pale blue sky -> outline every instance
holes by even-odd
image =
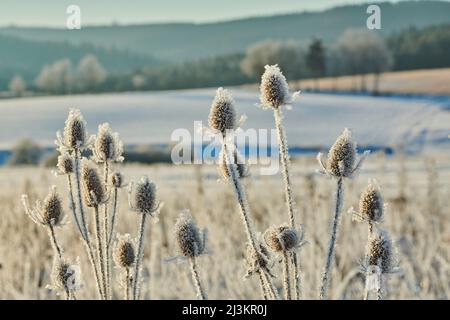
[[[228,20],[242,17],[297,12],[307,10],[321,10],[339,5],[355,3],[380,2],[379,0],[81,0],[80,0],[0,0],[0,25],[40,26],[65,27],[66,15],[65,10],[68,5],[75,4],[80,6],[82,13],[82,25],[94,25],[109,24],[113,22],[125,24],[168,22],[180,21],[187,22],[206,22],[222,20]]]

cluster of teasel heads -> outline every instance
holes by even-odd
[[[91,266],[99,298],[107,300],[116,297],[111,284],[113,278],[111,265],[113,259],[121,272],[118,278],[124,289],[124,299],[138,299],[141,279],[140,272],[142,264],[146,218],[156,218],[162,206],[157,199],[155,184],[144,177],[138,183],[129,183],[128,199],[131,210],[138,213],[141,218],[136,240],[128,234],[120,235],[115,232],[115,226],[118,213],[118,190],[125,187],[123,174],[113,169],[115,165],[123,161],[123,146],[118,134],[113,132],[107,123],[99,125],[97,135],[89,137],[86,130],[86,123],[79,110],[71,110],[66,121],[63,134],[57,133],[56,143],[60,154],[57,163],[57,175],[66,177],[69,203],[68,210],[72,216],[73,224],[79,234]],[[64,293],[67,299],[76,299],[76,291],[82,287],[80,264],[77,257],[74,263],[67,257],[57,238],[55,227],[61,228],[61,232],[68,232],[64,227],[64,205],[54,185],[43,201],[37,201],[35,206],[31,208],[27,194],[21,197],[26,212],[34,222],[47,228],[50,240],[55,253],[51,277],[52,283],[50,287],[60,293]],[[89,152],[93,155],[89,158],[83,156]],[[90,210],[92,214],[91,218],[87,217]]]
[[[277,65],[266,66],[261,79],[260,90],[260,106],[273,111],[279,146],[279,153],[282,173],[288,223],[268,228],[260,238],[253,227],[251,212],[241,180],[249,175],[248,168],[242,160],[233,141],[233,132],[237,129],[236,114],[233,98],[227,90],[219,88],[212,104],[209,119],[209,126],[223,137],[222,149],[219,158],[219,170],[225,180],[230,182],[236,196],[248,242],[246,259],[247,275],[256,274],[259,278],[263,299],[280,299],[272,280],[272,272],[273,260],[270,252],[280,256],[283,264],[283,280],[284,298],[289,299],[301,299],[301,278],[298,249],[307,242],[303,240],[303,229],[297,222],[297,214],[290,174],[290,161],[287,140],[283,123],[282,106],[289,107],[297,94],[289,95],[289,88],[286,79]],[[369,152],[365,152],[358,158],[356,144],[352,138],[350,130],[345,129],[330,149],[326,159],[320,152],[317,157],[320,167],[319,172],[334,179],[336,183],[336,196],[326,260],[318,298],[327,299],[332,273],[336,245],[344,197],[344,180],[355,177]],[[375,183],[371,182],[361,196],[359,213],[351,209],[354,217],[361,216],[369,225],[369,232],[366,257],[363,265],[367,278],[371,277],[370,270],[375,270],[379,278],[372,287],[367,280],[365,298],[368,298],[368,292],[376,287],[378,300],[383,297],[384,287],[383,275],[392,272],[395,268],[395,261],[391,241],[387,232],[376,228],[377,223],[381,222],[384,208],[381,193]]]
[[[108,124],[100,125],[96,136],[89,137],[86,130],[86,124],[79,110],[71,110],[62,135],[58,133],[56,143],[60,154],[57,165],[57,174],[67,177],[69,208],[74,225],[86,250],[100,299],[110,299],[117,296],[113,293],[111,259],[120,271],[119,279],[122,286],[124,299],[139,299],[142,279],[140,273],[144,251],[146,222],[149,217],[156,220],[163,204],[157,200],[156,185],[146,177],[135,183],[131,182],[128,188],[129,209],[139,214],[140,220],[136,239],[129,234],[119,235],[114,231],[118,208],[118,189],[125,187],[123,175],[114,169],[114,165],[123,161],[123,147],[117,133],[113,133]],[[283,293],[285,299],[302,299],[299,249],[305,244],[303,228],[297,221],[297,213],[290,173],[290,161],[283,119],[282,107],[289,107],[297,93],[290,96],[287,81],[277,65],[265,67],[260,86],[260,102],[262,107],[273,111],[278,140],[287,216],[287,223],[270,227],[262,234],[256,231],[252,219],[251,209],[241,180],[249,176],[249,169],[236,147],[233,137],[235,130],[239,127],[233,98],[228,90],[219,87],[212,103],[208,122],[212,131],[221,137],[222,149],[219,156],[219,171],[224,180],[230,184],[236,197],[247,240],[245,263],[247,271],[246,277],[257,276],[263,299],[280,299],[280,295],[273,281],[273,265],[281,261],[283,268]],[[377,228],[383,219],[384,209],[383,199],[379,188],[375,181],[370,181],[366,189],[362,192],[358,210],[349,209],[356,221],[368,222],[368,242],[362,269],[366,276],[365,300],[374,290],[378,299],[382,299],[385,292],[386,281],[384,275],[394,272],[396,264],[392,243],[387,231]],[[317,158],[320,166],[319,172],[336,180],[336,194],[329,241],[319,294],[320,299],[328,299],[344,196],[344,180],[354,178],[368,153],[359,158],[350,130],[345,129],[330,149],[326,157],[319,153]],[[57,239],[55,229],[65,225],[63,204],[56,188],[52,187],[48,196],[31,208],[27,196],[23,194],[22,201],[26,212],[34,222],[47,228],[51,244],[55,253],[52,275],[52,288],[65,294],[67,299],[76,299],[76,290],[82,288],[78,258],[74,264],[66,256]],[[186,210],[180,213],[175,225],[175,237],[182,260],[188,261],[195,291],[199,299],[207,299],[206,289],[201,280],[198,265],[198,257],[206,253],[207,235],[206,229],[200,230],[191,214]],[[85,158],[86,150],[92,153],[91,159]],[[87,218],[88,210],[92,212],[92,219]],[[116,241],[112,247],[114,235]]]

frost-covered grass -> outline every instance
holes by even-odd
[[[357,206],[360,193],[367,184],[368,178],[376,177],[388,204],[382,228],[388,229],[398,250],[400,272],[389,276],[386,299],[448,299],[450,294],[450,176],[449,155],[442,155],[436,159],[436,175],[430,174],[424,157],[408,157],[403,160],[374,154],[367,160],[361,173],[355,180],[347,181],[341,228],[338,236],[335,263],[329,297],[333,299],[362,299],[364,290],[364,274],[359,272],[359,259],[363,258],[367,237],[367,226],[353,221],[347,211],[350,206]],[[236,202],[231,189],[216,180],[219,176],[215,166],[202,166],[203,195],[197,192],[197,172],[193,166],[150,166],[124,165],[122,170],[126,181],[137,180],[145,173],[158,185],[158,198],[165,203],[158,224],[149,223],[146,232],[142,293],[146,299],[195,299],[188,265],[165,262],[166,258],[179,256],[173,230],[177,216],[182,209],[188,208],[199,225],[208,227],[208,254],[197,259],[205,289],[210,299],[260,299],[258,278],[243,279],[246,270],[243,262],[246,236],[242,227]],[[52,261],[52,250],[45,232],[28,219],[20,205],[20,194],[28,193],[31,201],[46,196],[49,185],[56,184],[59,190],[65,190],[66,180],[51,174],[47,168],[0,168],[0,272],[0,299],[55,299],[55,294],[44,287],[49,284]],[[317,166],[315,159],[303,157],[293,161],[291,173],[293,189],[299,212],[298,221],[304,224],[305,238],[309,243],[300,249],[299,260],[302,272],[303,297],[316,300],[320,284],[320,271],[325,261],[331,215],[333,211],[333,182],[313,174]],[[279,176],[258,176],[258,168],[252,168],[252,177],[244,182],[256,229],[261,231],[286,221],[282,181]],[[69,257],[81,256],[84,289],[77,291],[77,298],[97,299],[95,283],[87,257],[72,222],[56,235]],[[136,232],[139,216],[129,210],[126,200],[126,189],[119,191],[119,212],[116,230],[120,233]],[[399,182],[400,160],[406,169],[405,199],[398,197],[401,189]],[[112,268],[114,298],[122,298],[123,289],[119,287],[118,270]],[[277,263],[274,271],[278,276],[274,282],[281,293],[282,285],[282,265]],[[64,198],[66,214],[68,199]]]

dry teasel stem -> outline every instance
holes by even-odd
[[[136,300],[139,298],[140,274],[141,261],[143,257],[145,228],[147,215],[156,219],[162,206],[162,204],[156,201],[156,186],[153,182],[149,181],[147,177],[144,176],[136,185],[130,182],[128,196],[130,209],[140,214],[141,216],[141,220],[139,230],[138,250],[134,272],[133,283],[133,299]]]
[[[322,172],[337,179],[336,201],[330,239],[327,252],[326,263],[323,273],[320,291],[320,299],[327,299],[328,295],[328,291],[331,279],[332,270],[334,259],[335,249],[342,209],[344,192],[343,178],[352,178],[361,166],[364,159],[369,153],[365,151],[363,157],[357,161],[356,150],[356,143],[353,141],[350,130],[346,129],[338,138],[329,151],[327,161],[325,166],[321,152],[317,157]]]
[[[200,232],[194,220],[187,210],[181,212],[175,225],[175,235],[181,254],[189,260],[192,278],[194,283],[198,298],[202,300],[206,300],[207,296],[206,292],[201,283],[196,260],[197,257],[205,252],[206,240],[206,229]]]
[[[48,228],[49,237],[53,248],[57,254],[60,259],[62,256],[62,251],[57,241],[54,228],[63,225],[63,215],[62,202],[58,193],[57,194],[56,186],[52,186],[49,193],[42,202],[37,200],[34,208],[30,208],[30,207],[27,195],[22,195],[22,203],[24,207],[25,211],[32,221],[47,228]]]
[[[131,239],[131,237],[128,233],[122,236],[118,234],[118,240],[114,248],[113,255],[114,260],[118,267],[125,270],[124,289],[125,290],[124,297],[126,300],[130,300],[130,291],[132,283],[131,271],[135,263],[136,258],[135,247],[135,241]]]
[[[122,162],[124,159],[122,155],[123,151],[123,146],[118,133],[113,133],[108,123],[99,124],[97,136],[94,136],[94,142],[92,150],[94,161],[103,165],[103,183],[108,186],[109,168],[111,162]],[[108,291],[107,294],[109,298],[111,296],[110,287],[110,266],[108,238],[110,233],[108,210],[108,205],[103,205],[103,235],[102,239],[103,241],[102,245],[105,253],[104,266],[106,274],[106,287]]]
[[[291,104],[293,100],[289,95],[289,91],[288,84],[285,77],[277,65],[266,65],[264,74],[262,75],[260,87],[260,100],[263,107],[273,109],[278,138],[280,159],[284,184],[285,199],[288,210],[288,215],[291,228],[295,230],[296,226],[295,211],[295,200],[293,195],[291,179],[289,171],[290,161],[287,139],[283,122],[283,115],[280,106]],[[293,251],[292,256],[294,273],[295,293],[295,299],[299,300],[301,295],[300,284],[300,273],[297,258],[297,253]]]
[[[232,163],[237,166],[236,167],[239,177],[240,180],[249,176],[249,169],[244,160],[235,146],[234,147],[232,152],[233,154],[233,161]],[[226,161],[226,157],[225,150],[223,147],[219,155],[219,170],[222,176],[225,180],[230,180],[230,173],[228,169],[228,165]]]
[[[107,298],[107,288],[105,264],[105,255],[104,248],[102,244],[99,211],[99,206],[107,201],[108,198],[105,186],[103,185],[97,170],[89,160],[84,159],[82,165],[81,178],[84,201],[88,207],[93,207],[93,212],[94,226],[97,244],[98,268],[100,271],[103,294],[105,299]]]

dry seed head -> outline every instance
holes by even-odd
[[[382,273],[388,273],[392,271],[394,267],[394,255],[393,251],[392,242],[390,238],[388,233],[384,230],[377,230],[371,236],[368,243],[367,252],[367,262],[368,266],[378,266],[379,261],[380,262]]]
[[[112,185],[116,188],[120,188],[123,187],[123,175],[119,172],[115,172],[111,177],[111,181]]]
[[[94,158],[96,162],[101,163],[106,161],[121,162],[123,161],[122,152],[123,154],[123,144],[120,140],[118,133],[113,133],[108,123],[104,123],[98,126],[98,134],[95,138],[94,146],[93,150]]]
[[[351,177],[353,173],[355,168],[356,152],[356,143],[353,141],[350,130],[346,128],[333,145],[328,153],[327,166],[328,171],[333,175],[337,177]]]
[[[233,153],[233,160],[232,164],[236,164],[236,167],[239,178],[241,179],[249,176],[249,171],[248,167],[245,163],[237,149],[238,148],[234,148]],[[227,162],[225,148],[222,148],[222,149],[219,155],[219,171],[224,179],[226,180],[230,179],[230,175]]]
[[[82,167],[81,172],[81,179],[82,185],[83,197],[87,206],[92,207],[104,203],[107,197],[105,188],[97,170],[93,165],[92,162],[86,159],[83,159]]]
[[[158,207],[158,204],[156,200],[156,186],[153,182],[149,181],[147,177],[144,176],[136,185],[130,184],[129,196],[129,200],[130,208],[135,211],[144,214],[148,214],[152,215]]]
[[[264,234],[264,239],[269,248],[275,252],[288,251],[295,249],[299,244],[299,238],[296,230],[291,228],[286,225],[279,226],[274,226],[268,229]]]
[[[72,291],[80,289],[82,287],[81,282],[81,271],[79,265],[80,265],[78,257],[75,264],[71,263],[67,260],[63,258],[55,258],[53,264],[51,275],[52,284],[52,288],[63,291],[69,290]]]
[[[380,190],[378,186],[375,182],[370,182],[361,195],[359,203],[359,213],[366,219],[372,222],[379,222],[382,220],[384,211],[383,197],[382,196]]]
[[[128,268],[132,267],[135,261],[135,244],[128,233],[122,236],[118,235],[118,240],[115,247],[113,256],[115,261],[118,266],[124,268]]]
[[[71,155],[65,152],[65,153],[62,154],[58,156],[57,168],[58,168],[60,173],[63,174],[70,174],[74,172],[74,163],[73,159]]]
[[[284,104],[288,103],[288,96],[289,94],[288,85],[285,77],[278,66],[279,65],[265,65],[265,71],[261,77],[260,92],[261,92],[260,101],[262,105],[268,107],[277,108]]]
[[[214,99],[211,106],[209,117],[209,126],[213,129],[220,131],[224,136],[227,130],[234,130],[236,127],[236,114],[233,99],[229,91],[222,88],[218,88]]]
[[[189,258],[195,257],[200,255],[204,252],[205,248],[205,244],[204,233],[200,232],[194,220],[187,210],[180,213],[175,225],[175,234],[178,245],[182,255]]]
[[[63,213],[62,206],[62,202],[56,190],[56,186],[53,186],[50,192],[46,197],[43,202],[42,209],[41,207],[42,215],[42,219],[45,224],[55,226],[59,224],[62,220]]]
[[[87,143],[87,138],[86,123],[79,109],[71,109],[69,113],[68,117],[65,123],[64,132],[64,146],[67,148],[72,150],[78,148],[82,148]]]

